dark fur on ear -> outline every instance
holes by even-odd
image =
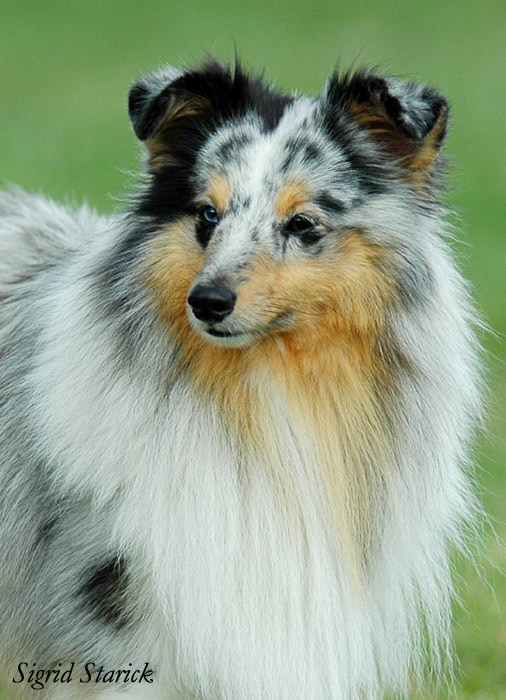
[[[182,75],[182,71],[170,66],[145,76],[132,86],[128,99],[128,106],[129,114],[135,133],[140,140],[146,140],[155,130],[158,122],[164,110],[164,100],[167,105],[169,101],[168,88]],[[161,96],[165,90],[165,97]]]
[[[214,59],[210,59],[200,68],[183,71],[170,67],[141,79],[131,89],[129,96],[129,113],[135,132],[139,139],[146,141],[154,137],[175,121],[184,118],[204,114],[216,123],[244,115],[247,111],[252,110],[261,116],[266,126],[271,128],[278,121],[291,98],[275,93],[262,84],[261,80],[248,78],[238,61],[231,70]]]
[[[342,119],[350,117],[373,138],[387,158],[396,160],[398,164],[411,171],[420,170],[430,170],[439,152],[446,133],[448,114],[448,105],[442,95],[429,86],[383,78],[367,71],[361,71],[353,75],[341,77],[336,73],[331,77],[326,90],[326,104],[332,128],[338,129]]]

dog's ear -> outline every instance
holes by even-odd
[[[382,156],[396,163],[402,174],[418,183],[423,183],[433,170],[446,133],[448,117],[448,105],[440,93],[426,86],[381,77],[368,72],[361,72],[341,80],[337,74],[333,76],[327,86],[325,96],[327,112],[334,121],[334,129],[346,128],[341,122],[350,118],[374,140]]]
[[[130,90],[128,100],[129,115],[135,132],[138,138],[143,141],[149,139],[153,134],[164,116],[170,109],[171,102],[175,101],[170,88],[183,74],[182,70],[169,66],[159,71],[146,75],[133,85]]]
[[[136,135],[144,142],[153,155],[159,155],[161,149],[167,149],[175,126],[196,126],[199,119],[209,124],[245,111],[248,93],[248,80],[238,63],[232,71],[212,58],[200,69],[183,70],[170,67],[144,77],[132,86],[129,95],[129,113]]]

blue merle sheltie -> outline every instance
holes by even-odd
[[[0,195],[0,624],[2,681],[9,697],[63,699],[189,700],[378,700],[391,692],[403,695],[429,670],[448,666],[452,549],[466,546],[466,533],[478,510],[467,471],[469,441],[480,414],[480,362],[469,295],[449,248],[441,194],[448,104],[435,89],[365,71],[332,75],[318,97],[282,94],[242,70],[210,60],[196,69],[165,68],[138,81],[129,93],[129,114],[135,133],[145,146],[146,175],[123,213],[105,218],[84,207],[76,211],[14,189]]]

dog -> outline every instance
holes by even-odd
[[[479,511],[468,474],[468,448],[481,413],[481,374],[475,312],[448,243],[442,192],[445,161],[442,152],[450,108],[437,89],[364,71],[332,74],[318,97],[283,94],[237,65],[228,67],[211,58],[194,69],[165,68],[139,80],[129,91],[129,115],[136,135],[144,145],[146,175],[122,213],[105,218],[84,207],[76,211],[15,189],[0,194],[0,598],[1,660],[8,697],[84,698],[139,700],[378,700],[390,692],[405,693],[429,671],[447,668],[452,595],[451,550],[466,547],[466,535]]]

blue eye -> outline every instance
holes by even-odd
[[[196,236],[199,243],[205,248],[212,236],[215,228],[220,221],[220,218],[216,208],[209,205],[205,205],[198,208],[196,214]]]
[[[219,215],[217,211],[214,207],[210,206],[204,206],[200,211],[201,216],[205,222],[213,226],[218,224],[220,220]]]

